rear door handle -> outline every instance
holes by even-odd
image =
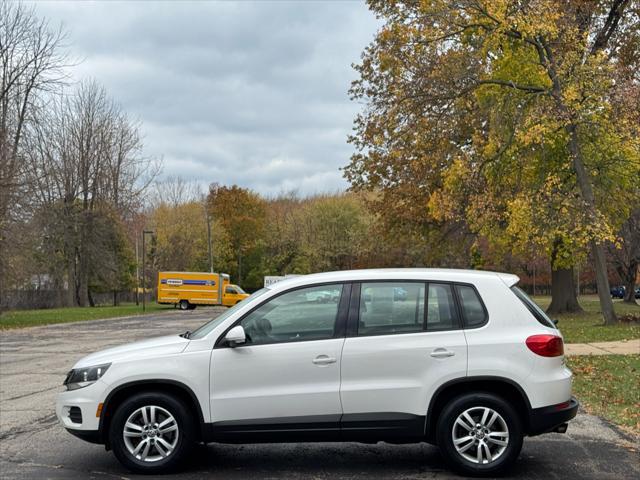
[[[431,357],[438,358],[443,358],[450,357],[455,355],[455,352],[448,350],[444,348],[435,348],[430,354]]]
[[[330,357],[326,355],[320,355],[318,356],[312,360],[313,363],[317,365],[324,366],[331,364],[336,363],[337,359],[334,357]]]

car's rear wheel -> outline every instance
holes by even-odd
[[[454,398],[443,410],[438,420],[437,429],[437,438],[439,447],[447,462],[456,470],[463,474],[476,476],[495,475],[507,469],[517,458],[522,447],[523,433],[521,421],[516,411],[501,397],[488,393],[471,393]]]
[[[190,306],[190,303],[186,300],[181,300],[179,303],[179,308],[184,311],[188,310]]]
[[[117,408],[110,426],[109,439],[115,455],[124,466],[135,472],[153,474],[173,470],[184,460],[195,438],[192,416],[187,407],[178,399],[160,392],[138,394],[128,399]]]

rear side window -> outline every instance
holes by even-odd
[[[423,330],[425,287],[424,283],[400,282],[373,282],[371,283],[362,283],[361,289],[359,314],[358,335],[382,335],[417,332]]]
[[[427,331],[449,330],[458,328],[458,321],[451,286],[447,284],[443,284],[429,283],[427,303],[427,319],[426,326]]]
[[[554,323],[540,307],[521,289],[516,286],[510,288],[514,293],[522,302],[532,314],[536,319],[539,323],[546,327],[557,329]]]
[[[469,286],[463,285],[456,285],[456,289],[458,296],[466,328],[471,328],[483,325],[487,319],[487,313],[475,289]]]

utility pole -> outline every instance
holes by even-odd
[[[145,240],[147,234],[153,234],[153,231],[143,230],[142,241],[142,286],[143,292],[142,296],[143,300],[143,312],[146,311],[146,269]]]

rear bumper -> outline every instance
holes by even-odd
[[[571,397],[569,401],[562,403],[545,407],[533,409],[531,411],[529,421],[529,430],[528,435],[533,436],[554,431],[558,427],[564,424],[575,417],[579,407],[579,403],[575,397]]]

